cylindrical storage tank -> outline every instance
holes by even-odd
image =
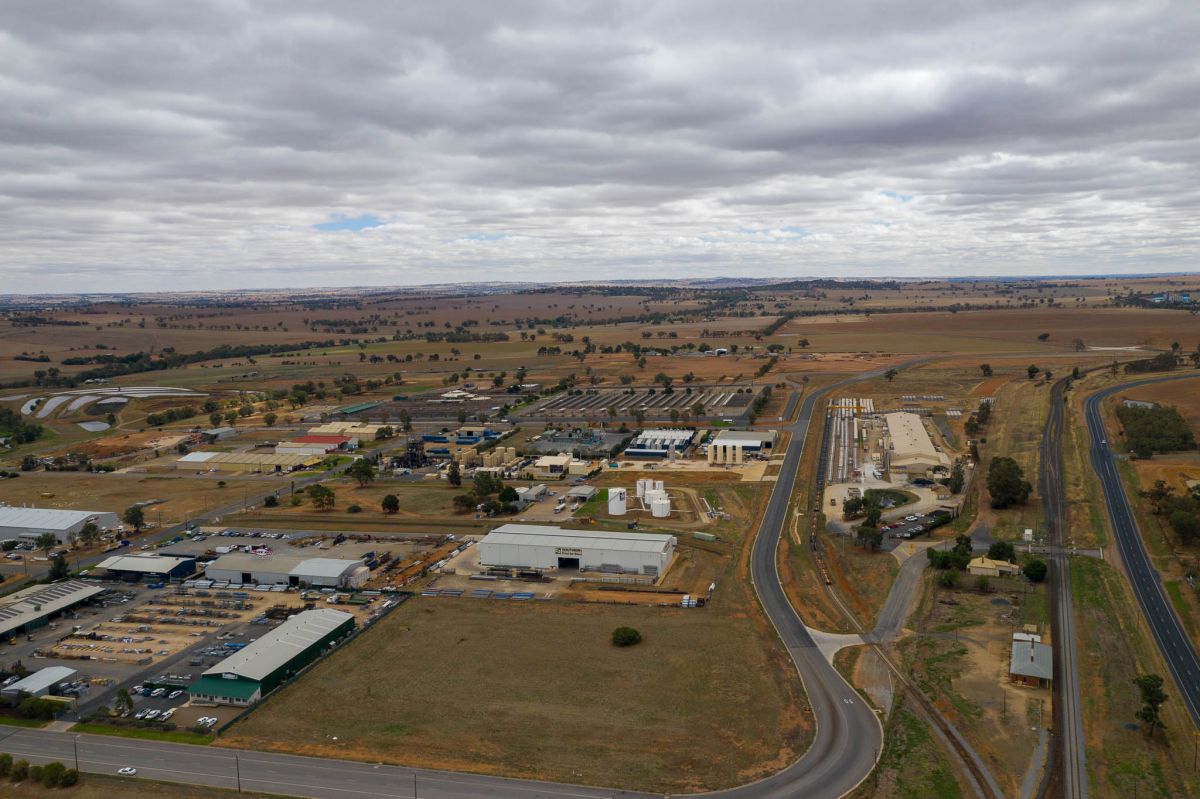
[[[623,515],[627,512],[627,495],[625,489],[610,489],[608,497],[608,510],[609,514],[618,516]]]
[[[662,480],[654,481],[654,489],[657,491],[664,491],[664,483]]]
[[[636,496],[640,498],[644,497],[645,491],[645,484],[647,481],[643,479],[639,479],[636,483]]]
[[[670,510],[670,503],[669,499],[655,499],[651,504],[651,512],[653,517],[662,518],[669,516]]]

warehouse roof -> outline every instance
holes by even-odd
[[[179,458],[177,463],[214,463],[241,464],[249,466],[276,465],[287,467],[297,467],[321,462],[318,457],[310,455],[283,455],[260,453],[193,452]]]
[[[249,682],[241,680],[229,680],[216,676],[203,676],[188,687],[189,694],[196,695],[226,697],[247,700],[260,688],[258,682]]]
[[[348,571],[363,565],[361,560],[354,560],[330,558],[308,558],[303,560],[288,573],[297,576],[330,577],[340,577]]]
[[[299,554],[277,553],[263,556],[236,552],[222,555],[207,565],[208,572],[220,570],[247,572],[271,572],[279,574],[312,574],[316,576],[323,576],[325,572],[334,569],[333,564],[341,564],[334,576],[344,573],[349,565],[362,565],[361,559],[315,558]],[[308,571],[309,564],[315,564],[311,567],[318,572]]]
[[[338,445],[349,442],[353,440],[350,436],[344,435],[310,435],[312,434],[291,439],[290,443],[301,444],[329,444]]]
[[[185,557],[173,557],[154,554],[140,554],[138,555],[115,556],[105,559],[96,565],[100,568],[113,571],[135,572],[151,574],[164,574],[186,563],[194,563],[195,558]]]
[[[0,599],[0,636],[6,635],[30,622],[72,606],[104,591],[102,587],[75,580],[70,580],[49,585],[33,586]]]
[[[1039,643],[1013,641],[1010,665],[1010,673],[1022,676],[1032,677],[1049,680],[1053,678],[1053,669],[1052,650],[1050,646]]]
[[[777,436],[776,430],[757,431],[721,430],[714,438],[714,442],[726,445],[761,446],[768,443],[773,444]]]
[[[19,527],[42,528],[49,530],[66,530],[80,523],[93,519],[103,512],[57,509],[28,508],[4,506],[0,508],[0,527]]]
[[[48,690],[55,685],[69,679],[77,673],[74,669],[62,666],[49,666],[41,669],[10,685],[3,689],[5,693],[12,694],[23,692],[30,694],[36,694]]]
[[[353,618],[349,613],[328,609],[316,609],[299,613],[279,626],[204,672],[204,676],[219,676],[225,674],[233,674],[248,679],[262,681],[275,671]]]
[[[936,450],[921,419],[917,414],[902,412],[884,414],[893,449],[897,457],[925,456],[936,459],[939,454]]]
[[[672,535],[569,530],[558,527],[521,524],[506,524],[490,532],[480,543],[537,546],[570,547],[621,551],[662,552],[676,540]]]

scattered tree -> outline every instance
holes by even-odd
[[[447,473],[448,482],[451,486],[458,487],[462,485],[462,475],[460,467],[457,461],[451,461],[448,468]]]
[[[1023,573],[1028,580],[1033,583],[1040,583],[1045,580],[1048,570],[1046,562],[1040,559],[1032,559],[1026,563],[1022,569]]]
[[[991,364],[985,363],[980,365],[980,369],[983,377],[988,378],[993,376],[993,370]]]
[[[988,553],[988,558],[995,560],[1014,562],[1016,557],[1015,548],[1011,542],[1007,541],[995,541],[989,546]]]
[[[335,506],[336,498],[335,492],[330,488],[318,483],[307,487],[306,491],[313,506],[318,509],[325,510],[331,509]]]
[[[140,532],[145,523],[145,517],[143,508],[137,505],[128,507],[123,513],[121,521],[134,527],[135,532]]]
[[[1160,711],[1168,696],[1164,689],[1164,679],[1158,674],[1147,674],[1138,676],[1133,681],[1140,691],[1142,706],[1137,712],[1136,717],[1147,726],[1148,735],[1152,738],[1156,728],[1161,725]]]
[[[639,631],[634,628],[625,626],[615,628],[612,634],[612,642],[615,646],[622,647],[627,647],[635,645],[642,641],[642,637]]]
[[[998,456],[993,458],[989,466],[987,481],[987,487],[991,497],[991,507],[998,509],[1007,508],[1011,506],[1024,504],[1032,491],[1032,485],[1023,478],[1023,473],[1019,465],[1011,457]]]
[[[381,507],[383,512],[389,515],[397,513],[400,508],[400,504],[398,496],[394,494],[386,494],[381,501]]]
[[[364,487],[375,479],[376,471],[373,463],[367,457],[359,457],[354,460],[347,470],[347,475],[357,481],[360,487]]]

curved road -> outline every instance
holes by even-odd
[[[88,771],[112,772],[123,766],[137,767],[140,776],[183,783],[236,787],[318,799],[361,799],[365,797],[427,797],[431,799],[481,799],[493,797],[564,799],[648,795],[608,789],[398,767],[358,762],[243,751],[37,730],[16,729],[0,736],[0,750],[37,763],[56,759]],[[712,799],[837,799],[854,789],[873,770],[882,747],[883,731],[877,716],[822,655],[784,592],[777,569],[776,557],[802,455],[810,421],[820,401],[831,391],[880,373],[871,372],[846,379],[807,394],[796,422],[784,428],[792,434],[782,467],[759,528],[751,553],[751,575],[758,598],[791,656],[802,680],[818,727],[812,745],[797,761],[774,775],[754,783],[706,795]]]
[[[1147,384],[1200,377],[1200,373],[1147,379],[1109,387],[1089,396],[1085,402],[1085,416],[1091,440],[1090,456],[1103,490],[1114,537],[1132,588],[1162,656],[1172,674],[1179,694],[1196,725],[1200,727],[1200,660],[1192,643],[1175,614],[1142,540],[1115,464],[1115,459],[1109,447],[1100,409],[1101,402],[1112,394]]]

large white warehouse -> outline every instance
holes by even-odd
[[[108,512],[12,507],[0,507],[0,541],[17,539],[32,540],[45,533],[54,533],[59,544],[67,543],[70,537],[79,533],[89,522],[94,524],[101,529],[115,529],[118,525],[117,514]]]
[[[676,539],[670,535],[570,530],[552,526],[519,524],[505,524],[491,532],[479,542],[480,562],[483,566],[544,570],[575,570],[660,576],[665,574],[675,551]]]
[[[344,588],[357,588],[366,582],[370,572],[368,567],[359,559],[315,558],[282,554],[265,556],[237,553],[223,555],[209,563],[205,572],[206,579],[245,584],[277,584],[281,585]]]

